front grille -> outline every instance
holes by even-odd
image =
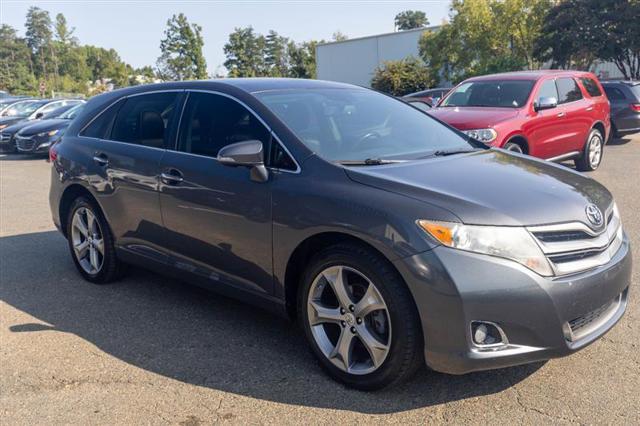
[[[577,273],[608,263],[621,246],[623,234],[617,209],[612,206],[607,210],[605,227],[599,232],[594,231],[582,222],[576,222],[544,226],[538,226],[527,228],[535,238],[554,270],[555,275],[559,276]]]
[[[16,136],[15,139],[17,149],[21,151],[31,151],[35,148],[36,141],[31,138],[22,137],[20,136]]]
[[[609,302],[581,316],[567,322],[571,331],[571,332],[567,339],[574,341],[578,340],[586,336],[595,331],[613,317],[622,302],[623,295],[621,294]]]
[[[0,133],[0,142],[4,143],[8,143],[11,139],[11,137],[12,135],[8,133]]]

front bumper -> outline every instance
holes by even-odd
[[[628,238],[625,234],[621,247],[609,263],[594,269],[574,275],[552,279],[542,277],[513,261],[440,247],[424,253],[396,261],[396,265],[408,284],[416,302],[421,319],[425,344],[425,357],[427,365],[437,371],[454,374],[505,367],[569,355],[595,341],[615,325],[625,312],[631,275],[632,262]],[[481,349],[472,343],[471,321],[484,321],[498,324],[507,335],[508,345],[498,349]],[[584,319],[590,320],[586,327],[576,332],[571,341],[569,324],[582,324]]]
[[[41,154],[48,153],[49,148],[52,144],[52,141],[48,139],[42,140],[38,136],[28,137],[24,137],[17,135],[14,138],[17,151],[22,153]]]

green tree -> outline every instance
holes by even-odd
[[[224,46],[224,52],[227,58],[224,64],[228,71],[229,77],[258,77],[267,75],[264,57],[265,39],[261,34],[256,34],[251,26],[243,28],[236,28],[229,36],[229,40]]]
[[[349,39],[349,37],[345,34],[340,31],[335,31],[332,35],[332,41],[338,42],[341,41],[345,41]]]
[[[307,78],[312,79],[316,78],[316,48],[318,43],[321,43],[325,41],[311,41],[300,43],[290,42],[288,48],[290,66],[288,73],[289,77],[296,78]]]
[[[31,50],[34,61],[39,66],[34,70],[37,77],[45,77],[50,70],[47,69],[47,54],[51,46],[52,32],[52,22],[48,11],[43,10],[37,7],[33,6],[28,9],[25,22],[26,34],[25,32],[27,44]]]
[[[429,22],[424,11],[407,10],[397,14],[394,21],[396,29],[399,31],[407,30],[425,27],[429,25]]]
[[[65,17],[62,13],[57,13],[54,28],[57,41],[65,45],[71,44],[73,45],[77,45],[78,41],[76,37],[72,35],[75,31],[75,28],[69,28],[67,21]]]
[[[277,32],[271,30],[265,38],[264,47],[264,64],[268,75],[272,77],[283,77],[287,75],[289,66],[287,47],[289,40],[285,37],[280,36]]]
[[[625,78],[640,78],[640,0],[566,0],[555,5],[549,12],[545,20],[542,32],[535,45],[535,54],[540,60],[552,62],[552,67],[573,68],[588,70],[599,60],[614,62]],[[567,31],[568,28],[575,28],[579,31]]]
[[[382,66],[377,68],[372,79],[371,84],[372,88],[396,96],[401,96],[431,87],[436,83],[431,74],[423,62],[413,57],[411,57],[398,61],[385,61]]]
[[[16,94],[25,94],[32,95],[36,93],[37,83],[35,76],[30,69],[29,65],[31,61],[31,51],[27,44],[25,39],[19,38],[15,29],[7,24],[0,25],[0,89]]]
[[[190,24],[184,14],[180,13],[179,15],[175,15],[167,21],[167,28],[164,33],[165,37],[160,43],[161,55],[158,59],[157,64],[160,73],[165,79],[180,80],[203,79],[207,78],[206,63],[202,50],[204,43],[201,33],[202,29],[198,24]]]
[[[547,11],[551,6],[551,0],[452,0],[450,23],[442,26],[439,31],[426,31],[419,43],[420,55],[431,71],[433,77],[441,76],[454,83],[471,76],[495,72],[515,71],[527,68],[534,69],[539,68],[541,64],[534,55],[534,45],[542,30],[543,21]]]

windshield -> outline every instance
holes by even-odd
[[[59,118],[64,119],[72,119],[76,117],[81,111],[84,105],[85,104],[79,104],[74,106],[59,116]]]
[[[12,116],[25,117],[30,115],[40,107],[46,103],[42,101],[29,101],[27,102],[19,102],[11,106],[5,113],[5,115]]]
[[[531,80],[492,80],[490,81],[475,81],[464,83],[457,87],[441,102],[440,107],[490,107],[513,108],[519,108],[525,105],[534,85],[535,81]]]
[[[338,162],[356,161],[363,162],[368,159],[409,160],[427,156],[437,151],[450,150],[473,150],[474,146],[466,138],[422,112],[398,100],[373,91],[362,89],[319,89],[315,90],[297,90],[267,91],[254,94],[286,124],[307,147],[326,160]]]

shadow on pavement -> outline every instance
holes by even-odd
[[[39,333],[54,330],[74,334],[92,343],[108,354],[140,368],[191,384],[281,403],[371,413],[394,413],[499,392],[523,380],[540,368],[542,363],[462,376],[452,376],[421,370],[412,381],[386,391],[367,393],[350,390],[334,382],[324,374],[306,347],[306,343],[296,325],[240,302],[212,294],[200,289],[134,268],[124,281],[103,287],[86,283],[75,271],[63,237],[55,231],[0,237],[0,300],[50,325],[33,322],[10,325],[9,331],[19,333]]]
[[[626,137],[618,138],[613,138],[606,144],[609,145],[625,145],[630,142],[631,142],[631,137],[629,136],[624,136]]]

